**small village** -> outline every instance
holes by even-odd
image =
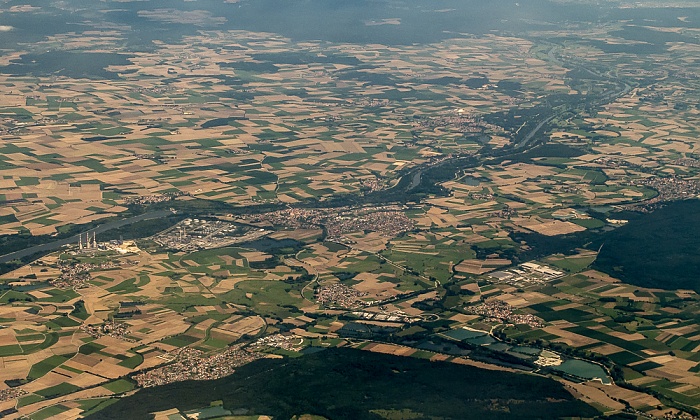
[[[365,303],[360,299],[369,294],[365,292],[359,292],[352,288],[339,283],[333,283],[318,287],[315,292],[316,301],[320,304],[326,306],[326,307],[335,306],[346,308],[354,308],[364,306]]]
[[[161,367],[134,375],[133,378],[139,385],[144,388],[189,380],[206,380],[217,379],[232,374],[237,367],[244,365],[262,357],[259,353],[248,352],[237,347],[231,347],[220,353],[208,357],[200,350],[188,347],[184,347],[175,352],[175,362]]]
[[[517,314],[513,312],[513,307],[502,301],[494,299],[479,305],[464,307],[467,312],[485,317],[486,321],[495,321],[500,323],[528,325],[533,328],[542,328],[545,324],[541,319],[531,314]]]

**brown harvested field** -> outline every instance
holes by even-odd
[[[29,372],[31,365],[26,356],[7,356],[5,357],[0,357],[0,369],[3,373],[3,376],[10,378],[21,378],[26,377]]]
[[[477,315],[461,314],[456,314],[449,318],[449,319],[458,323],[463,324],[467,323],[469,322],[480,318],[481,317]]]
[[[351,238],[356,244],[352,247],[369,252],[378,252],[384,250],[386,247],[386,242],[393,238],[383,236],[377,232],[363,233],[358,232],[345,235]]]
[[[598,382],[593,381],[587,383],[587,384],[604,392],[612,398],[615,398],[629,402],[632,407],[637,408],[646,406],[649,407],[654,407],[661,405],[659,400],[654,397],[647,394],[612,385],[604,385]]]
[[[541,234],[547,236],[551,236],[567,234],[578,232],[586,230],[585,228],[576,224],[570,222],[555,220],[525,219],[523,218],[513,219],[513,221],[516,225],[521,227]]]
[[[607,392],[607,387],[603,389],[593,386],[590,382],[580,383],[575,383],[562,380],[557,380],[573,395],[577,398],[585,402],[598,404],[608,409],[608,411],[621,410],[625,408],[624,404],[611,397]]]
[[[535,304],[539,303],[548,302],[554,300],[551,296],[535,291],[527,291],[521,294],[521,297],[531,304]]]
[[[48,400],[42,401],[19,408],[19,414],[26,416],[28,416],[42,408],[67,401],[95,398],[113,395],[113,393],[102,386],[79,391],[70,395]]]
[[[287,238],[296,240],[301,241],[305,241],[321,235],[323,231],[320,229],[297,229],[293,230],[287,230],[278,232],[270,235],[271,238],[278,239],[283,239]]]
[[[391,344],[375,343],[371,343],[364,347],[363,350],[399,356],[409,356],[416,352],[416,349],[409,347]]]
[[[78,375],[74,377],[67,381],[67,382],[77,386],[81,388],[87,388],[99,384],[103,383],[107,381],[103,376],[99,376],[86,372]]]
[[[71,358],[66,364],[67,366],[74,367],[79,364],[82,368],[77,368],[81,370],[86,370],[96,365],[100,362],[99,357],[94,356],[90,355],[77,354]]]
[[[700,379],[688,371],[694,367],[695,367],[696,363],[692,361],[683,359],[669,355],[659,355],[661,356],[651,357],[646,360],[662,365],[663,366],[645,371],[646,374],[653,377],[665,378],[674,381],[686,383],[691,383],[696,386],[700,386]]]
[[[601,296],[618,297],[624,297],[633,300],[637,297],[634,292],[635,287],[625,286],[620,286],[600,293]]]
[[[607,283],[620,283],[620,280],[612,277],[607,274],[594,270],[588,270],[581,273],[581,274],[586,276],[591,279],[596,280]]]
[[[162,350],[157,350],[148,353],[144,355],[144,360],[142,364],[137,367],[138,370],[146,370],[160,365],[168,361],[168,359],[161,357],[165,354]]]
[[[497,365],[491,364],[486,363],[475,360],[468,359],[463,357],[456,357],[450,361],[453,363],[471,366],[487,370],[493,370],[504,371],[514,373],[523,373],[520,371],[515,369]]]
[[[26,385],[24,389],[29,392],[35,392],[47,388],[61,384],[65,382],[69,379],[62,375],[52,372],[50,372],[38,379]]]
[[[382,297],[384,298],[401,293],[394,288],[395,284],[387,281],[381,281],[378,279],[379,275],[370,273],[360,273],[353,279],[361,282],[353,286],[354,289],[360,292],[368,293],[370,297]]]
[[[4,346],[5,345],[17,345],[18,343],[17,339],[13,330],[3,329],[1,330],[0,331],[0,342],[2,342]]]
[[[418,302],[424,301],[428,299],[435,299],[438,295],[438,291],[433,291],[428,293],[423,294],[415,298],[407,300],[403,302],[399,305],[402,311],[409,315],[416,316],[420,315],[424,312],[419,309],[412,306]]]
[[[492,259],[482,260],[474,259],[472,260],[466,260],[454,267],[455,271],[479,275],[487,273],[495,270],[499,267],[510,265],[512,262],[506,259]]]
[[[132,371],[132,369],[117,365],[120,360],[110,358],[98,363],[87,371],[96,375],[99,375],[107,378],[114,379],[130,374]]]
[[[169,420],[177,416],[177,417],[181,417],[180,410],[176,408],[171,409],[157,412],[150,413],[154,416],[154,420]]]
[[[169,311],[156,316],[148,314],[137,319],[132,319],[128,321],[132,328],[132,335],[140,339],[140,343],[145,344],[151,344],[170,336],[178,335],[186,331],[191,326],[180,316]],[[146,330],[146,332],[140,332],[140,330]]]
[[[441,354],[435,354],[434,356],[430,358],[430,361],[434,362],[437,361],[443,362],[449,360],[452,356]]]
[[[605,344],[598,346],[594,347],[592,351],[594,351],[599,354],[604,355],[608,355],[621,352],[625,350],[623,348],[610,344]]]
[[[608,333],[609,335],[622,339],[626,341],[643,340],[646,338],[643,334],[639,333],[625,333],[618,331],[613,331]]]
[[[245,334],[252,334],[257,332],[265,326],[265,321],[259,316],[250,316],[233,322],[227,323],[220,325],[217,329],[223,330],[241,336]]]
[[[600,341],[594,339],[577,334],[555,327],[546,327],[542,329],[548,333],[560,337],[552,341],[560,342],[564,343],[573,347],[579,347],[587,345],[592,344],[598,343]]]
[[[264,261],[269,258],[270,258],[270,255],[266,253],[257,251],[250,251],[248,252],[240,252],[239,254],[250,262],[259,262]]]
[[[400,328],[404,326],[405,325],[404,323],[396,322],[379,321],[365,320],[358,320],[357,323],[359,324],[372,325],[382,327],[387,327]]]
[[[236,284],[247,280],[244,275],[243,275],[228,279],[221,280],[214,286],[209,289],[214,293],[224,293],[234,289]]]
[[[523,296],[511,294],[510,292],[516,292],[517,288],[513,290],[504,290],[504,293],[500,295],[498,299],[503,301],[515,308],[522,308],[530,305],[531,303],[526,300]]]
[[[430,220],[431,224],[433,224],[438,228],[444,228],[450,226],[455,226],[459,223],[457,219],[451,214],[447,210],[441,209],[437,207],[431,207],[426,214]]]

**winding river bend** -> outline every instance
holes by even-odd
[[[501,159],[523,153],[539,145],[546,143],[546,139],[538,136],[549,123],[556,118],[573,109],[571,105],[566,104],[554,108],[550,108],[532,120],[537,123],[527,134],[520,139],[516,139],[512,146],[500,151],[485,154],[481,156],[456,156],[445,159],[439,162],[429,162],[418,165],[407,171],[393,187],[363,196],[357,196],[350,200],[346,197],[340,199],[323,201],[312,201],[302,204],[303,207],[330,207],[349,204],[358,205],[371,203],[375,204],[405,201],[400,196],[412,192],[425,183],[435,184],[448,179],[436,179],[427,175],[429,171],[451,166],[454,170],[453,174],[466,169],[475,167],[491,159]],[[78,234],[73,236],[34,246],[0,256],[0,264],[37,254],[56,250],[65,245],[78,242]],[[90,231],[100,233],[141,221],[160,218],[173,214],[171,210],[159,210],[146,213],[126,219],[113,221],[96,227]],[[599,74],[593,73],[597,76],[615,83],[617,87],[604,95],[596,98],[588,98],[590,104],[596,107],[609,103],[629,92],[632,87],[626,83],[622,83]],[[255,205],[247,210],[260,211]]]

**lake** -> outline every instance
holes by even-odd
[[[612,382],[602,367],[596,364],[576,359],[570,359],[565,361],[560,365],[553,368],[553,369],[578,377],[585,379],[600,379],[605,384],[609,384]]]

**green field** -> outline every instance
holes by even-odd
[[[35,379],[39,378],[43,376],[69,359],[69,357],[65,355],[54,355],[32,366],[28,375],[28,378]]]
[[[46,388],[38,391],[35,393],[46,398],[52,398],[69,394],[74,392],[80,389],[80,388],[72,384],[70,384],[65,382],[48,388]]]
[[[117,394],[123,393],[134,389],[135,385],[134,383],[124,379],[118,379],[120,380],[113,381],[103,385],[102,386],[107,389]]]

